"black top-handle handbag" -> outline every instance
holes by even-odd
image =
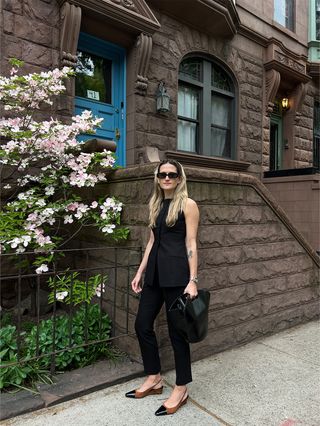
[[[169,319],[180,334],[190,343],[194,343],[202,341],[206,337],[208,330],[208,314],[210,298],[210,292],[205,289],[199,289],[197,298],[191,299],[188,294],[182,294],[173,302],[168,311]]]

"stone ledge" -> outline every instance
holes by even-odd
[[[55,376],[56,382],[52,385],[41,384],[37,385],[40,395],[34,395],[27,391],[22,391],[15,394],[3,393],[1,396],[1,411],[0,420],[6,419],[60,403],[119,383],[125,382],[133,378],[144,375],[142,365],[126,359],[114,362],[109,360],[100,361],[92,365]]]
[[[19,391],[18,393],[12,394],[2,392],[0,406],[0,420],[8,419],[19,415],[27,413],[44,408],[45,407],[45,403],[41,397],[42,396],[32,394],[31,392],[25,391]]]

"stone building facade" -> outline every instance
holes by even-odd
[[[320,103],[319,84],[320,54],[318,1],[256,0],[23,0],[3,0],[1,4],[1,73],[9,72],[8,57],[25,60],[25,71],[30,72],[66,65],[75,67],[78,76],[68,86],[68,92],[55,103],[53,113],[65,118],[86,108],[105,118],[103,128],[98,131],[98,138],[116,140],[119,163],[127,168],[114,173],[107,190],[123,198],[127,206],[123,221],[131,227],[131,243],[144,246],[147,237],[145,205],[151,189],[153,164],[163,158],[176,158],[187,167],[191,196],[200,204],[201,222],[199,238],[200,252],[200,274],[202,285],[211,288],[213,299],[209,340],[198,354],[204,355],[317,316],[319,259],[315,250],[320,250],[319,231],[319,107]],[[167,102],[170,95],[169,108],[159,108],[160,102]],[[90,238],[84,237],[82,243],[93,244]],[[282,99],[288,99],[288,108],[282,105]],[[158,92],[163,83],[167,93]],[[163,334],[164,349],[167,340]],[[134,342],[128,343],[132,351]]]
[[[8,72],[7,58],[16,57],[25,61],[25,70],[30,72],[65,65],[78,66],[81,53],[89,55],[89,61],[106,58],[116,63],[112,50],[122,57],[118,65],[123,68],[117,83],[118,93],[113,93],[110,109],[101,112],[94,96],[99,96],[99,88],[92,91],[92,82],[87,82],[79,72],[75,83],[71,84],[67,96],[59,101],[55,111],[62,117],[89,107],[98,115],[106,115],[108,124],[102,137],[117,140],[120,163],[127,166],[146,163],[168,156],[180,159],[183,164],[247,172],[264,182],[316,250],[320,250],[320,242],[316,232],[319,196],[319,124],[316,119],[319,115],[319,0],[288,1],[284,0],[255,1],[241,0],[209,1],[207,5],[195,0],[103,0],[4,0],[2,4],[1,61],[1,73]],[[220,109],[220,119],[230,122],[212,124],[202,108],[212,100],[203,97],[207,90],[197,91],[198,118],[192,122],[192,118],[180,119],[179,95],[186,101],[192,96],[193,82],[189,77],[180,81],[182,71],[212,63],[232,84],[232,98],[223,98],[223,88],[216,87],[219,96],[211,102],[212,111]],[[164,83],[170,98],[169,112],[157,112],[156,96],[160,81]],[[192,132],[191,125],[196,127],[196,141],[179,142],[179,126],[186,132]],[[220,152],[214,139],[221,141],[223,131],[227,134],[225,144],[230,144],[228,152]],[[297,188],[304,196],[302,200],[294,195],[293,175],[304,176]],[[289,102],[289,110],[281,108],[281,100],[285,97]],[[308,212],[303,205],[309,202],[311,207]],[[225,103],[232,100],[229,110]]]

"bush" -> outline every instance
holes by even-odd
[[[110,338],[111,320],[107,314],[100,312],[99,305],[82,305],[79,310],[75,312],[73,317],[63,315],[55,317],[55,344],[53,348],[53,319],[44,320],[40,321],[38,333],[36,324],[29,332],[21,333],[21,352],[20,357],[27,362],[13,366],[8,366],[0,369],[0,389],[10,386],[19,386],[24,383],[29,383],[38,380],[42,380],[42,376],[47,375],[51,362],[51,355],[46,355],[54,350],[59,352],[55,357],[55,366],[57,371],[63,371],[88,365],[102,357],[112,357],[116,356],[115,350],[111,349],[109,344],[104,342],[90,345],[86,347],[73,347],[85,344],[87,333],[87,341],[101,340]],[[1,341],[0,348],[0,355],[2,359],[2,365],[4,365],[18,361],[17,342],[17,336],[16,327],[9,325],[1,329],[0,336]],[[38,354],[36,353],[37,343],[37,333],[38,335]],[[30,360],[36,356],[41,356],[36,360]]]
[[[0,355],[2,367],[0,370],[0,389],[12,385],[20,385],[28,376],[33,369],[29,366],[25,365],[7,366],[8,364],[17,362],[18,358],[17,342],[17,338],[16,327],[11,325],[7,325],[0,330]]]

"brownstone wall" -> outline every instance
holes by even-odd
[[[2,37],[2,46],[1,73],[7,73],[9,69],[7,62],[7,58],[14,57],[24,61],[26,65],[25,72],[39,72],[45,69],[57,67],[59,64],[59,7],[57,1],[45,0],[2,0],[2,13],[3,25],[1,37]]]
[[[257,179],[245,174],[212,171],[207,169],[187,168],[189,195],[199,203],[201,219],[199,234],[199,270],[200,286],[210,289],[211,297],[209,335],[205,341],[193,346],[193,359],[199,359],[218,351],[244,343],[263,335],[270,334],[291,326],[316,318],[319,314],[319,262],[311,248],[294,228],[290,221],[274,201],[271,195]],[[154,164],[146,166],[134,167],[117,171],[109,184],[100,186],[101,193],[111,193],[124,201],[123,223],[130,227],[131,235],[127,245],[145,247],[150,232],[146,227],[148,215],[147,203],[152,190],[152,175]],[[158,332],[163,364],[166,368],[172,365],[172,357],[164,314],[157,321]],[[134,357],[139,359],[139,350],[135,336],[119,342]],[[130,297],[130,326],[132,333],[137,305],[137,299]],[[91,232],[82,238],[82,244],[98,244],[97,234]],[[125,325],[126,318],[123,311],[117,317],[117,327],[120,331]],[[120,312],[125,309],[125,301],[118,297],[118,308]],[[127,284],[127,277],[125,274],[123,282],[119,281],[119,285],[125,288]],[[130,279],[135,274],[132,269]]]
[[[145,147],[150,145],[156,147],[161,151],[176,150],[177,122],[177,97],[179,64],[185,55],[189,53],[200,53],[210,55],[225,64],[231,71],[238,82],[238,87],[236,91],[239,100],[238,104],[237,121],[238,160],[251,162],[249,172],[259,175],[261,171],[262,153],[262,108],[263,86],[263,67],[262,60],[232,45],[229,41],[208,36],[177,21],[165,15],[156,14],[162,28],[153,35],[153,46],[148,75],[149,82],[147,94],[145,98],[137,95],[136,104],[135,126],[136,134],[136,161],[143,152]],[[171,97],[171,112],[166,114],[156,114],[155,94],[160,80],[165,81],[168,92]]]
[[[304,236],[310,243],[314,249],[320,253],[320,225],[319,221],[320,213],[320,174],[313,175],[267,178],[262,181],[281,205],[297,227]]]
[[[25,74],[52,69],[60,66],[59,50],[60,40],[60,9],[57,1],[47,0],[3,0],[0,4],[1,21],[0,43],[1,47],[0,68],[1,74],[8,75],[11,67],[8,62],[8,59],[13,57],[18,59],[24,61],[24,66],[20,73]],[[43,105],[41,113],[37,114],[37,117],[46,119],[56,115],[60,119],[64,121],[73,114],[74,106],[73,89],[74,82],[70,81],[67,85],[67,94],[61,96],[55,99],[53,106]]]
[[[319,87],[317,87],[315,83],[308,83],[306,86],[306,94],[303,105],[300,112],[301,114],[299,119],[296,124],[295,129],[295,143],[294,164],[294,168],[309,167],[313,165],[313,119],[314,101],[316,96],[319,96]]]

